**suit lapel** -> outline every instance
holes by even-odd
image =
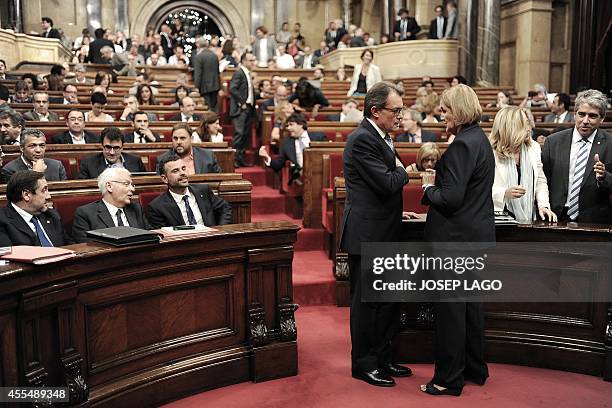
[[[139,222],[139,218],[136,210],[137,206],[134,204],[130,204],[123,208],[126,217],[129,224],[129,226],[136,228],[141,228],[142,227]]]
[[[185,224],[181,211],[169,191],[167,191],[163,196],[163,204],[169,214],[171,214],[175,221],[176,225],[181,225]]]
[[[190,186],[188,188],[194,196],[196,200],[199,209],[203,220],[206,226],[211,226],[215,224],[214,220],[210,220],[210,214],[212,214],[212,209],[209,209],[208,203],[206,201],[202,192],[196,190]]]
[[[31,238],[33,242],[36,242],[37,238],[35,234],[26,223],[22,217],[17,212],[9,202],[8,206],[9,210],[7,215],[14,220],[12,224],[19,230]]]
[[[98,210],[98,217],[103,223],[107,228],[115,227],[115,224],[112,219],[112,215],[109,213],[108,209],[104,203],[101,200],[97,202]]]
[[[560,160],[560,171],[562,183],[563,194],[567,199],[568,188],[569,178],[568,180],[569,171],[570,153],[572,141],[572,134],[573,130],[570,129],[567,136],[563,138],[560,144],[559,148]]]
[[[383,154],[383,158],[388,165],[395,162],[395,154],[390,148],[378,132],[367,119],[363,119],[362,124],[369,132],[374,140],[381,148]]]
[[[54,219],[46,212],[38,216],[42,227],[53,244],[55,246],[61,245],[62,241],[62,237],[56,234],[57,230],[53,228]]]
[[[582,181],[581,188],[583,187],[594,171],[593,167],[594,163],[593,157],[594,158],[595,154],[599,154],[600,160],[603,156],[603,153],[606,149],[606,140],[601,129],[598,129],[591,148],[587,161],[587,166],[585,170],[585,174]]]
[[[107,167],[106,164],[104,156],[100,152],[97,162],[97,173],[98,175],[102,173],[106,168]]]

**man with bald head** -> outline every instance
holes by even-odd
[[[98,177],[98,186],[102,196],[100,200],[77,208],[75,214],[72,233],[76,242],[87,242],[86,231],[122,226],[129,226],[144,229],[150,229],[140,204],[131,201],[135,191],[130,172],[123,168],[114,167],[105,169]]]

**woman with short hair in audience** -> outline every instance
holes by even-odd
[[[369,49],[365,49],[361,54],[361,63],[356,64],[354,67],[351,83],[347,96],[364,96],[370,88],[376,83],[382,81],[382,78],[379,67],[372,63],[374,56],[373,50]]]
[[[190,91],[186,86],[181,85],[176,88],[174,94],[175,98],[175,102],[170,106],[174,107],[178,107],[180,106],[179,102],[185,97],[189,95]]]
[[[421,112],[423,117],[422,123],[438,123],[440,119],[436,115],[436,109],[439,104],[439,97],[433,93],[419,99],[417,103],[417,110]]]
[[[343,67],[339,67],[336,71],[336,80],[346,82],[344,81],[349,81],[349,78],[347,78],[345,69]]]
[[[136,92],[136,97],[140,106],[158,105],[152,90],[151,86],[147,84],[138,85]]]
[[[449,81],[450,87],[453,87],[457,85],[462,84],[467,85],[467,79],[464,77],[460,75],[456,75]]]
[[[557,215],[550,211],[549,192],[541,158],[541,149],[539,143],[532,140],[532,129],[534,125],[527,114],[526,109],[515,106],[503,107],[497,112],[489,138],[495,155],[495,179],[492,191],[493,201],[496,211],[509,211],[517,220],[529,222],[535,220],[537,214],[544,220],[557,221]]]
[[[99,92],[94,92],[91,96],[90,100],[91,102],[92,110],[84,114],[86,122],[113,122],[114,118],[110,115],[103,112],[107,104],[107,98],[103,93]]]
[[[495,105],[494,103],[490,103],[485,106],[488,108],[495,107],[499,109],[501,109],[505,107],[514,105],[513,100],[511,94],[507,91],[500,91],[497,95],[497,99]]]
[[[289,26],[288,22],[283,22],[279,31],[276,36],[276,39],[277,43],[287,45],[292,37],[292,35],[290,31],[289,30]]]
[[[11,98],[10,103],[32,103],[32,97],[29,90],[28,85],[24,80],[18,80],[15,84],[14,90],[14,94]]]
[[[228,67],[237,67],[238,64],[233,55],[234,50],[233,41],[228,38],[223,43],[221,50],[223,55],[219,63],[219,70],[224,71]]]
[[[202,117],[199,127],[197,131],[202,142],[208,142],[219,143],[223,142],[224,135],[221,132],[222,128],[219,121],[219,116],[214,112],[205,112]]]
[[[398,142],[409,142],[413,143],[434,142],[438,140],[436,133],[421,129],[422,123],[422,117],[420,112],[412,109],[404,109],[401,122],[404,132],[396,136],[395,140]]]
[[[106,91],[105,95],[110,95],[114,93],[110,88],[110,85],[112,81],[112,77],[109,73],[102,71],[97,71],[95,79],[94,84],[102,86]]]
[[[287,120],[295,111],[294,105],[289,102],[285,100],[286,101],[280,101],[276,106],[274,110],[274,125],[271,134],[271,141],[279,141],[282,135],[282,131],[285,129]]]
[[[22,75],[21,79],[25,82],[28,87],[28,90],[31,91],[36,90],[38,87],[38,80],[37,76],[31,73],[27,73]]]
[[[39,74],[37,77],[38,82],[36,90],[47,91],[49,90],[48,75]]]
[[[434,169],[437,162],[441,157],[441,153],[436,144],[432,142],[425,142],[420,148],[417,154],[415,163],[413,163],[406,167],[406,172],[421,172],[426,171],[430,169]]]

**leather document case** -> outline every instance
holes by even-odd
[[[104,243],[119,247],[129,246],[142,244],[159,243],[161,239],[161,235],[157,232],[126,226],[117,226],[119,227],[114,227],[89,231],[86,232],[87,237],[95,241]]]

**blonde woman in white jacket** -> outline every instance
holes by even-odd
[[[532,140],[531,133],[533,125],[525,110],[517,106],[509,106],[497,111],[490,136],[490,141],[494,151],[496,165],[495,170],[495,177],[492,193],[495,211],[507,210],[513,214],[517,220],[530,222],[536,219],[536,213],[542,219],[557,222],[557,215],[550,210],[549,195],[546,176],[544,175],[541,157],[541,149],[539,144]]]
[[[349,91],[347,92],[347,96],[356,96],[365,95],[372,86],[382,80],[379,67],[373,64],[372,63],[374,56],[372,49],[367,49],[362,52],[361,57],[362,63],[355,65]]]

